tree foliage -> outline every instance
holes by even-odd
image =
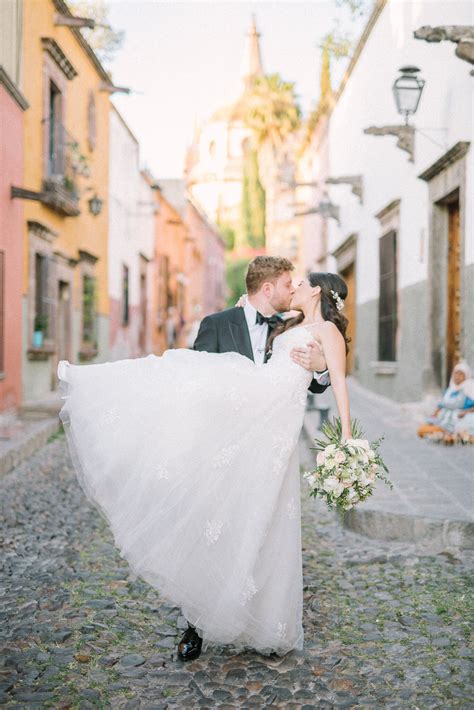
[[[350,31],[343,32],[340,29],[341,22],[339,17],[335,17],[333,27],[322,39],[318,46],[324,51],[326,49],[329,54],[330,58],[337,60],[347,58],[352,54],[355,44],[354,28],[358,26],[358,20],[368,14],[374,4],[374,0],[336,0],[336,6],[341,9],[346,16],[352,28]]]
[[[217,224],[220,233],[225,243],[226,250],[231,250],[235,247],[236,237],[234,228],[228,224],[218,221]]]
[[[320,96],[318,102],[315,107],[311,112],[306,122],[304,135],[301,148],[302,152],[311,141],[311,137],[320,119],[330,109],[333,92],[332,92],[330,72],[330,52],[328,47],[324,46],[322,50],[321,72],[320,81]]]
[[[294,88],[294,82],[285,82],[278,73],[274,73],[256,78],[244,98],[245,107],[244,112],[244,122],[253,131],[258,148],[268,141],[275,149],[281,146],[290,133],[298,129],[301,118],[301,111],[296,99]]]
[[[257,151],[254,149],[247,152],[244,158],[240,228],[240,244],[257,248],[265,245],[265,192],[260,182]]]
[[[105,0],[68,0],[68,5],[71,11],[75,16],[89,18],[93,19],[96,23],[95,29],[86,28],[82,28],[81,32],[99,58],[104,64],[110,62],[113,58],[117,50],[122,46],[125,35],[125,31],[116,31],[110,26],[109,19],[109,8]]]
[[[235,305],[241,295],[247,291],[245,280],[245,276],[248,264],[248,258],[242,259],[236,259],[229,255],[228,254],[226,266],[226,278],[228,293],[227,302],[227,306],[231,307]]]

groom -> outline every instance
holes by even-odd
[[[194,349],[213,353],[236,352],[242,354],[258,364],[264,364],[268,358],[265,351],[268,339],[273,330],[282,320],[277,314],[290,310],[290,304],[294,291],[291,275],[294,265],[283,257],[257,256],[250,262],[246,275],[246,282],[248,298],[244,307],[235,307],[207,316],[202,321],[194,345]],[[312,343],[307,352],[303,352],[301,348],[292,351],[292,359],[315,374],[308,390],[314,393],[322,393],[330,383],[324,357],[321,351]],[[193,660],[201,654],[202,639],[190,622],[178,645],[178,659],[183,660]]]

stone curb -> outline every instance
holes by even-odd
[[[4,451],[0,452],[0,476],[7,473],[17,466],[45,444],[50,436],[58,431],[62,425],[59,417],[51,417],[43,420],[39,420],[33,429],[22,434],[17,439],[7,443]]]
[[[345,528],[368,537],[384,540],[393,540],[411,542],[424,542],[462,549],[474,549],[474,522],[469,521],[431,518],[420,516],[396,513],[386,511],[367,508],[367,502],[360,509],[356,507],[338,516],[339,521]],[[305,436],[310,443],[314,440],[305,418],[303,428]]]
[[[354,508],[341,516],[340,521],[345,528],[366,536],[388,541],[391,540],[421,542],[461,549],[474,549],[474,522],[458,520],[438,519],[394,513],[379,510]]]

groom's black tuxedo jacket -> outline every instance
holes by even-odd
[[[194,345],[192,349],[216,353],[237,352],[254,361],[252,346],[244,309],[239,307],[234,307],[205,317],[202,321]],[[314,378],[308,389],[314,393],[323,393],[327,386],[319,384]],[[271,325],[268,327],[268,337],[272,331]]]

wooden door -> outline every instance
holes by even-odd
[[[447,289],[446,294],[447,298],[446,311],[447,315],[446,330],[446,362],[445,383],[447,386],[454,365],[461,359],[461,330],[462,326],[461,317],[461,245],[459,199],[448,205],[448,260]]]
[[[349,322],[347,330],[347,334],[351,339],[349,346],[349,351],[347,359],[347,366],[346,371],[348,375],[352,372],[354,365],[356,325],[356,290],[355,267],[355,262],[353,262],[340,273],[348,288],[348,295],[346,299],[343,314],[348,318]]]

